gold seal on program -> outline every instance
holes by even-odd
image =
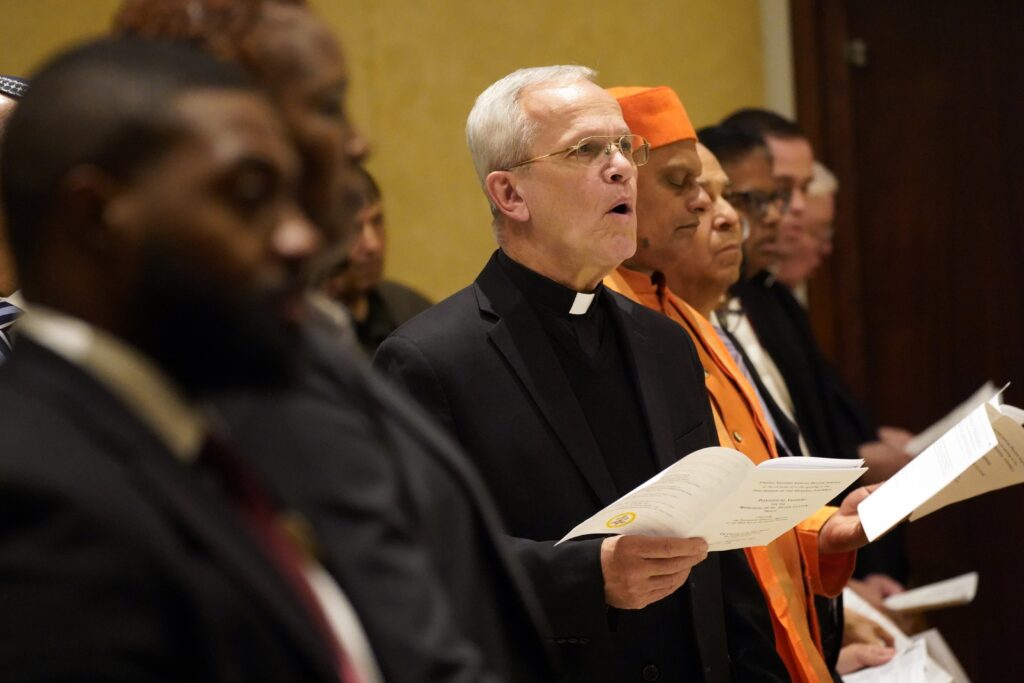
[[[632,512],[624,512],[613,517],[606,522],[606,527],[613,529],[624,527],[632,523],[636,518],[636,513]]]

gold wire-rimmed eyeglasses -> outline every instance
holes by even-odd
[[[622,153],[630,162],[637,166],[642,166],[648,162],[650,146],[648,141],[639,135],[628,134],[620,136],[588,136],[568,148],[529,159],[510,166],[507,170],[512,170],[544,159],[563,155],[567,158],[582,162],[588,165],[597,161],[603,155],[610,158],[615,148]]]

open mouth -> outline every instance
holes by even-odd
[[[622,215],[628,215],[632,213],[632,210],[629,204],[625,202],[623,202],[613,206],[609,213],[614,213]]]

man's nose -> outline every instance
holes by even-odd
[[[604,175],[607,181],[612,182],[625,182],[636,176],[637,168],[630,155],[623,152],[616,143],[611,143],[608,148],[609,157],[605,165],[604,171]]]
[[[791,213],[797,215],[803,214],[806,206],[806,195],[803,189],[795,187],[792,192],[789,204],[787,209],[787,213]]]
[[[702,213],[708,211],[713,207],[713,203],[709,194],[705,188],[701,185],[697,185],[698,190],[696,194],[688,204],[688,208],[695,213]]]
[[[271,247],[277,256],[288,261],[303,261],[312,256],[321,246],[323,241],[319,232],[305,214],[297,208],[292,208],[283,213],[271,236]]]

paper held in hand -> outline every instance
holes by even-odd
[[[909,440],[903,450],[913,456],[917,456],[934,443],[944,434],[966,417],[976,408],[984,402],[990,400],[999,393],[994,384],[989,380],[970,397],[938,421]]]
[[[999,489],[1024,482],[1024,411],[1009,405],[998,405],[999,395],[987,401],[982,401],[934,443],[860,503],[858,510],[863,527],[869,539],[873,541],[907,517],[913,521],[953,503]]]
[[[733,449],[710,447],[691,453],[577,526],[558,543],[585,535],[606,534],[666,536],[706,539],[711,551],[766,545],[813,514],[865,472],[860,460],[796,457],[776,458],[755,466],[745,455]]]
[[[970,572],[959,576],[891,595],[884,600],[884,606],[892,611],[901,612],[917,612],[967,604],[975,599],[978,583],[978,572]]]

